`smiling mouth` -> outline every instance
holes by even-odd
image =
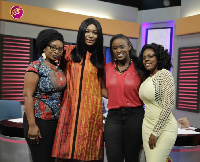
[[[91,43],[95,40],[88,40],[90,39],[86,40]]]
[[[124,55],[121,53],[116,55],[119,57],[122,57]]]
[[[145,63],[145,66],[148,67],[152,64],[150,63]]]

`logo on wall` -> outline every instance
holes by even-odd
[[[10,11],[11,16],[15,19],[20,19],[23,15],[24,11],[23,10],[20,6],[13,6]]]
[[[169,156],[166,161],[167,162],[173,162],[171,158]]]

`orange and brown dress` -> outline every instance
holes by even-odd
[[[103,133],[102,110],[102,102],[101,85],[97,74],[98,70],[91,62],[90,59],[91,53],[87,52],[86,57],[79,63],[73,62],[71,56],[71,52],[75,46],[70,46],[66,48],[66,53],[65,58],[67,62],[64,71],[67,78],[67,86],[63,96],[62,105],[59,118],[58,123],[53,149],[52,156],[63,159],[75,159],[87,161],[92,160],[96,160],[103,159]]]

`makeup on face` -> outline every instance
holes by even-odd
[[[86,45],[91,46],[95,44],[98,36],[97,29],[97,27],[93,24],[91,24],[87,26],[85,33],[85,41]]]
[[[60,40],[57,40],[50,42],[48,46],[44,49],[44,52],[46,56],[46,60],[50,62],[56,62],[54,61],[59,60],[63,52],[63,44]]]
[[[132,47],[128,44],[127,40],[120,38],[113,40],[112,45],[112,50],[115,58],[120,61],[124,60],[128,60],[130,59],[129,56],[129,51],[131,48]]]
[[[155,53],[153,49],[148,48],[144,50],[143,55],[143,64],[147,71],[148,70],[149,70],[151,74],[155,74],[158,70],[157,69],[157,58]]]

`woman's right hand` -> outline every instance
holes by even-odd
[[[39,128],[36,124],[29,126],[28,137],[30,141],[31,144],[39,144],[39,138],[42,138]]]

